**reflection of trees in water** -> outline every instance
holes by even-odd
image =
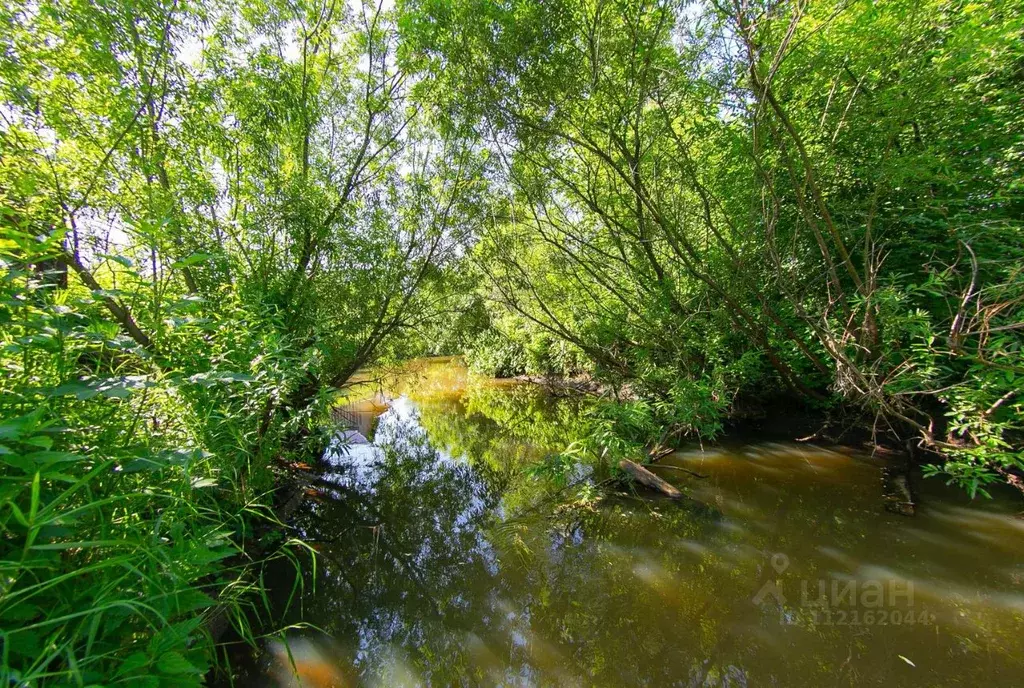
[[[338,639],[350,639],[351,651],[362,671],[380,675],[392,668],[399,649],[413,674],[437,684],[508,681],[590,683],[635,683],[645,680],[678,678],[681,665],[701,669],[694,661],[711,630],[695,616],[706,609],[692,608],[671,582],[680,562],[647,562],[646,582],[637,585],[637,553],[610,543],[640,525],[628,510],[586,511],[571,515],[572,529],[558,528],[549,515],[534,515],[525,527],[525,549],[513,553],[504,548],[502,534],[511,524],[499,521],[501,497],[509,487],[510,475],[487,461],[462,461],[430,447],[415,408],[400,403],[379,420],[376,448],[354,452],[353,462],[337,468],[328,478],[341,499],[314,504],[296,523],[306,537],[319,543],[323,556],[306,618]],[[690,513],[673,507],[661,520],[666,532],[686,532],[703,527]],[[504,439],[500,423],[490,418],[467,423],[462,415],[464,426],[498,428],[485,436],[499,445]],[[437,407],[427,407],[432,428],[445,425]]]
[[[791,597],[799,596],[799,582],[851,572],[866,561],[896,560],[899,543],[864,539],[877,525],[873,483],[862,476],[819,472],[813,455],[793,462],[768,452],[747,462],[725,458],[699,486],[732,517],[719,522],[681,506],[626,497],[576,504],[571,490],[552,500],[553,487],[523,473],[524,466],[545,452],[558,451],[575,437],[574,410],[527,390],[501,389],[417,398],[418,408],[402,398],[381,418],[376,437],[380,446],[355,447],[325,476],[338,499],[308,504],[297,524],[308,539],[322,543],[316,594],[305,595],[305,620],[320,626],[346,645],[359,670],[393,686],[401,673],[435,685],[789,685],[882,684],[898,669],[881,661],[894,647],[924,649],[924,635],[911,629],[857,629],[818,625],[780,626],[778,606],[755,607],[750,600],[772,573],[770,553],[786,551],[792,560],[784,585]],[[955,673],[950,657],[932,657],[935,672]],[[852,559],[848,563],[822,550],[823,544]]]
[[[503,477],[503,506],[509,514],[515,514],[553,495],[555,486],[543,481],[524,479],[523,471],[549,455],[562,451],[573,442],[583,437],[585,426],[580,414],[587,402],[579,399],[553,398],[534,385],[470,385],[461,396],[432,395],[424,397],[414,396],[421,411],[421,422],[435,446],[442,447],[452,456],[463,457],[477,468]]]
[[[573,441],[580,438],[584,426],[580,413],[584,401],[568,398],[554,399],[533,385],[501,386],[475,385],[467,388],[464,395],[457,399],[432,397],[417,401],[422,409],[422,422],[436,445],[446,447],[455,456],[464,455],[475,463],[482,462],[494,467],[506,467],[510,461],[521,464],[523,459],[534,460],[550,452],[560,451]]]
[[[471,620],[465,615],[471,605],[462,582],[493,576],[497,570],[496,555],[483,533],[500,496],[500,486],[486,474],[431,447],[412,407],[398,407],[382,415],[377,431],[377,448],[354,448],[352,463],[340,462],[326,478],[341,499],[313,504],[297,523],[305,537],[320,543],[322,567],[317,576],[317,592],[306,618],[336,637],[358,639],[352,649],[367,668],[396,648],[416,648],[450,654],[458,649],[457,643],[447,649],[448,637],[433,630],[440,620],[448,628],[469,628]]]

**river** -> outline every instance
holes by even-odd
[[[309,685],[417,686],[1021,686],[1024,682],[1024,522],[1012,494],[972,500],[936,479],[917,481],[922,501],[916,517],[897,516],[882,509],[881,464],[858,450],[783,442],[735,441],[677,451],[652,469],[707,507],[597,485],[606,474],[585,460],[556,476],[530,468],[577,440],[584,399],[550,397],[535,385],[471,379],[457,359],[421,361],[374,400],[370,384],[355,392],[345,413],[373,443],[330,449],[318,489],[291,518],[295,533],[319,552],[315,568],[307,560],[297,581],[283,569],[271,584],[275,612],[289,639],[293,658]],[[273,643],[245,685],[295,685],[281,643]]]

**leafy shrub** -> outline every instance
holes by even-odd
[[[0,286],[0,368],[0,644],[0,680],[9,685],[61,684],[198,685],[210,667],[214,649],[202,622],[215,605],[224,606],[236,620],[259,598],[251,598],[254,563],[241,556],[255,523],[268,518],[273,458],[287,429],[282,421],[263,425],[268,402],[286,396],[303,366],[263,319],[227,299],[216,305],[188,299],[167,306],[165,343],[154,355],[101,319],[97,294],[80,288],[55,290],[52,280],[35,268],[49,258],[54,247],[7,226],[0,249],[4,271]],[[134,279],[126,268],[120,279]]]

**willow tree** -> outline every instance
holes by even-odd
[[[395,17],[378,6],[327,2],[13,2],[0,9],[0,319],[0,571],[0,681],[19,684],[124,682],[174,686],[199,684],[212,659],[211,636],[201,628],[214,597],[252,640],[243,614],[252,610],[259,559],[240,555],[271,500],[282,458],[310,449],[295,439],[317,439],[319,404],[356,369],[386,352],[390,342],[446,311],[443,288],[459,250],[475,185],[476,158],[458,135],[437,130],[396,57]]]
[[[723,411],[734,394],[784,386],[806,398],[843,400],[874,414],[877,428],[904,437],[918,435],[927,446],[957,459],[946,467],[972,488],[1019,467],[1016,378],[1021,300],[1019,186],[1019,81],[1021,13],[1013,3],[941,3],[661,2],[486,3],[469,0],[457,3],[407,2],[405,33],[455,119],[471,122],[493,151],[506,199],[493,205],[491,226],[477,250],[497,303],[588,353],[610,377],[625,378],[666,402]]]
[[[413,96],[413,80],[399,62],[393,16],[378,5],[318,1],[298,4],[271,3],[222,8],[208,37],[195,77],[196,88],[210,96],[197,120],[204,132],[197,155],[205,160],[209,194],[197,211],[228,273],[221,279],[234,282],[244,295],[270,307],[294,341],[311,356],[309,376],[287,403],[300,407],[321,388],[341,385],[357,368],[373,361],[389,337],[430,320],[441,310],[436,294],[463,238],[459,219],[472,192],[476,165],[471,152],[458,136],[439,133],[432,125],[429,108]]]
[[[10,38],[8,154],[11,196],[43,233],[62,232],[65,251],[57,263],[69,266],[90,290],[110,288],[100,273],[121,269],[112,255],[134,263],[145,299],[103,295],[110,317],[140,346],[154,354],[169,348],[166,304],[184,296],[216,301],[234,297],[259,311],[306,361],[307,377],[284,403],[301,409],[321,387],[341,385],[355,369],[374,360],[391,335],[420,325],[444,309],[437,291],[463,238],[466,223],[456,222],[466,211],[477,164],[461,137],[438,132],[425,105],[412,96],[412,80],[398,59],[394,17],[379,5],[313,0],[299,3],[213,3],[184,7],[171,3],[91,9],[57,4],[12,11],[8,21],[25,27]],[[275,401],[263,416],[269,423]]]

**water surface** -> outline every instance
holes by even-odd
[[[675,686],[1017,686],[1024,684],[1024,523],[1011,496],[972,502],[936,480],[919,483],[923,505],[913,519],[883,511],[880,464],[856,450],[759,441],[690,448],[663,459],[659,474],[711,508],[675,503],[645,493],[621,494],[594,487],[605,475],[584,464],[570,472],[568,488],[529,469],[539,460],[562,450],[579,436],[582,400],[547,396],[535,386],[470,380],[456,360],[423,363],[381,398],[356,400],[345,413],[373,443],[333,448],[318,498],[307,500],[293,520],[299,534],[320,551],[315,571],[307,565],[300,594],[291,597],[285,576],[275,593],[284,623],[309,623],[318,627],[290,633],[297,663],[328,663],[331,670],[307,682],[338,685]],[[288,673],[268,653],[264,681]],[[667,467],[675,465],[699,472],[703,479]]]

